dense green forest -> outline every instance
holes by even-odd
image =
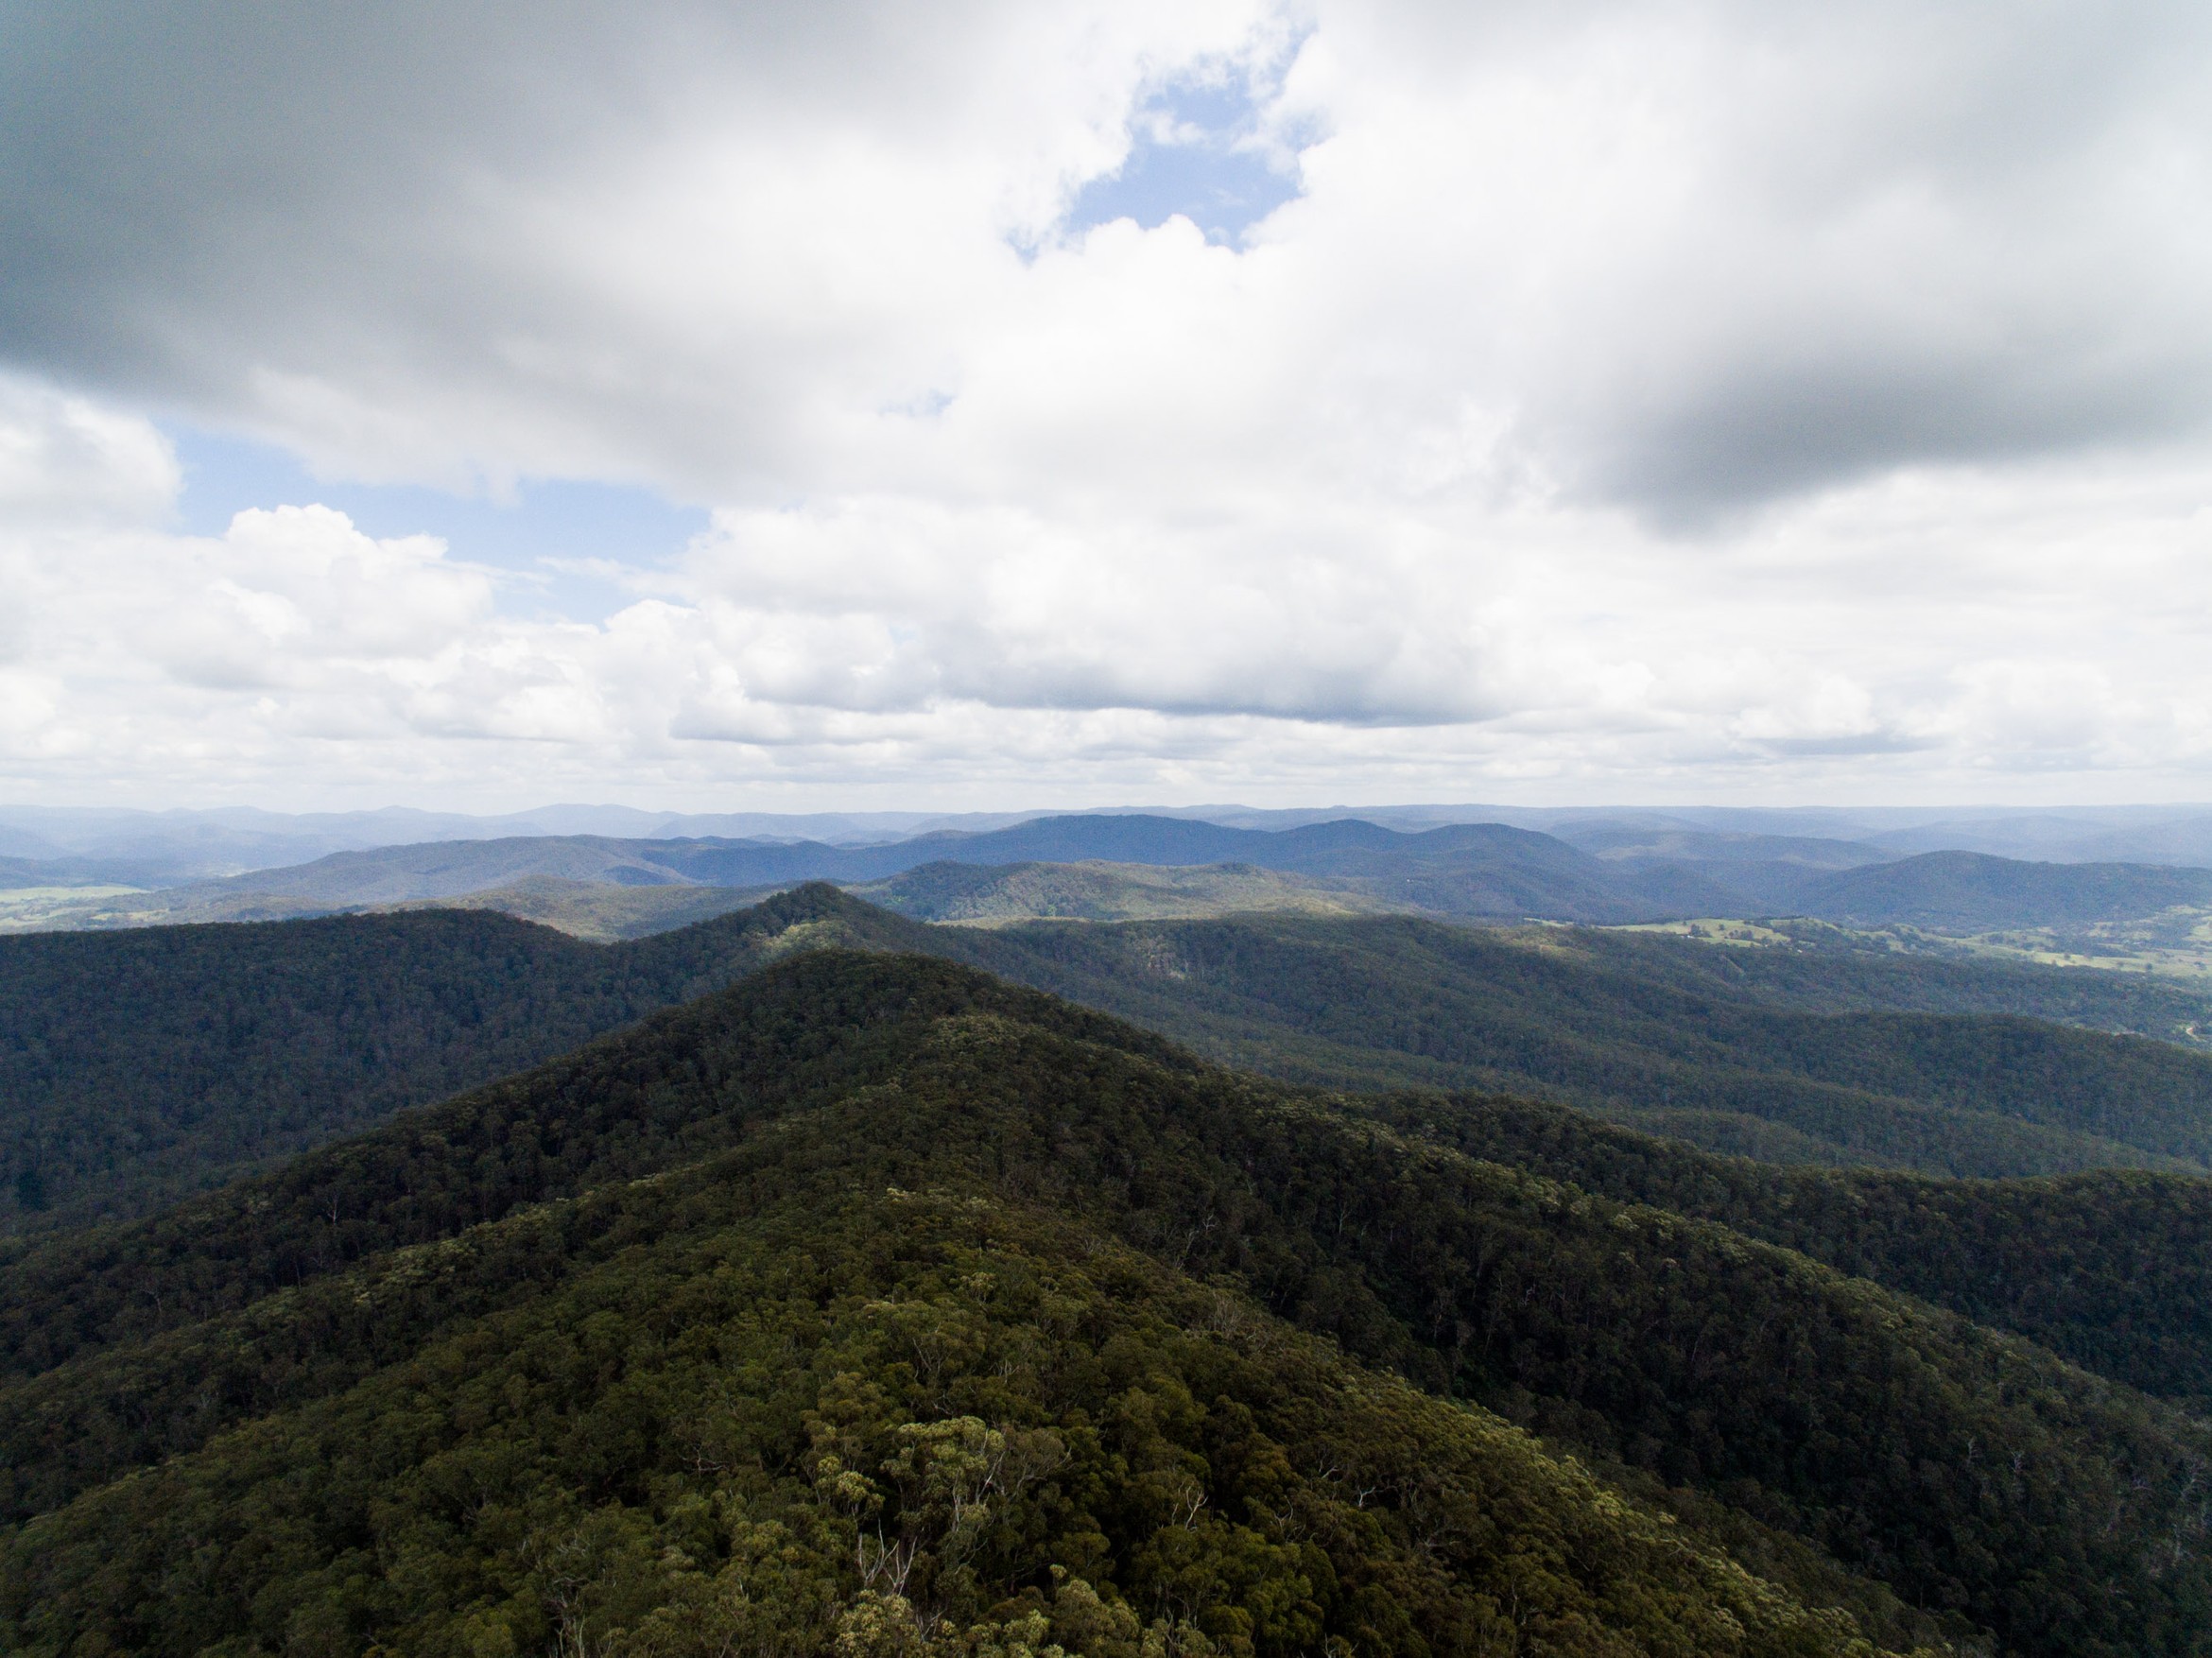
[[[546,1059],[649,1012],[722,986],[758,963],[793,918],[779,910],[741,914],[618,946],[598,947],[494,913],[449,911],[0,939],[0,1211],[14,1231],[134,1214],[389,1116]]]
[[[1212,1068],[1126,1025],[938,959],[808,951],[570,1055],[142,1220],[39,1240],[0,1270],[0,1434],[10,1530],[0,1542],[0,1645],[11,1650],[1041,1652],[1361,1651],[1820,1652],[1942,1646],[2046,1655],[2212,1650],[2212,1566],[2204,1557],[2212,1427],[2118,1382],[1723,1223],[1475,1155],[1480,1100],[1345,1102]],[[1677,1184],[1742,1167],[1682,1152]]]
[[[2096,975],[1835,954],[1716,948],[1661,939],[1567,929],[1504,935],[1407,917],[1333,919],[1272,916],[1098,925],[1044,923],[989,930],[945,929],[962,959],[1162,1031],[1215,1060],[1287,1079],[1339,1088],[1419,1085],[1545,1095],[1707,1148],[1779,1163],[1861,1164],[1992,1178],[2127,1166],[2203,1172],[2212,1166],[2212,1056],[2154,1041],[2063,1027],[2053,1021],[2168,1030],[2203,1012],[2195,999]]]
[[[1725,1001],[1753,1001],[1806,1012],[1894,1011],[2013,1014],[2121,1034],[2142,1035],[2188,1045],[2212,1048],[2212,996],[2171,980],[1987,961],[1940,960],[1856,948],[1685,948],[1676,939],[1631,930],[1544,928],[1507,937],[1547,936],[1555,946],[1610,971],[1654,976]]]
[[[2177,908],[2202,910],[2212,904],[2212,870],[2147,864],[2032,862],[1953,849],[1813,877],[1794,896],[1797,912],[1831,920],[1879,924],[1904,924],[1954,933],[1979,933],[2009,928],[2038,927],[2065,930],[2099,923],[2141,919]]]
[[[2133,1171],[2104,1171],[2032,1180],[1961,1181],[1872,1170],[1779,1168],[1708,1153],[1592,1119],[1571,1109],[1508,1097],[1404,1094],[1357,1102],[1401,1131],[1615,1198],[1710,1219],[2036,1341],[2089,1370],[2212,1414],[2212,1181]]]
[[[1818,952],[1723,949],[1670,939],[1566,928],[1500,934],[1405,918],[1243,917],[1233,921],[971,928],[924,926],[818,887],[670,933],[598,947],[489,912],[441,912],[0,939],[0,1231],[44,1230],[133,1214],[541,1060],[736,977],[776,951],[826,941],[950,955],[1163,1031],[1213,1059],[1293,1080],[1363,1089],[1420,1085],[1543,1094],[1710,1148],[1781,1162],[1881,1165],[1990,1177],[2121,1166],[2197,1169],[2212,1155],[2212,1059],[2052,1027],[2057,1024],[2188,1040],[2206,1008],[2184,991],[2104,975]]]
[[[525,1306],[443,1337],[409,1362],[88,1498],[18,1534],[0,1580],[11,1649],[341,1652],[632,1651],[982,1655],[1495,1651],[1840,1654],[1869,1649],[1839,1609],[1813,1608],[1485,1415],[1420,1394],[1142,1256],[1045,1222],[1029,1208],[938,1194],[842,1200],[800,1219],[787,1205],[637,1249]]]

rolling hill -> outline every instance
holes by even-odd
[[[341,852],[311,863],[122,897],[92,898],[58,916],[43,912],[41,926],[105,927],[279,919],[474,895],[545,878],[637,887],[687,884],[751,889],[821,879],[854,885],[880,881],[929,864],[991,865],[1097,862],[1154,866],[1243,865],[1322,883],[1348,894],[1347,903],[1422,908],[1450,915],[1610,922],[1719,912],[1729,901],[1727,890],[1676,868],[1647,875],[1614,868],[1547,836],[1495,824],[1455,824],[1407,834],[1352,819],[1270,831],[1228,827],[1198,820],[1131,815],[1084,815],[1041,819],[988,833],[937,833],[870,847],[749,840],[522,837]]]
[[[2037,1658],[2201,1653],[2212,1623],[2201,1488],[2212,1427],[2052,1356],[1708,1218],[1620,1200],[1489,1160],[1324,1098],[1214,1069],[1132,1028],[941,960],[827,949],[793,953],[729,987],[556,1061],[137,1222],[44,1240],[0,1269],[1,1645],[11,1650],[594,1651],[1083,1654],[1505,1651],[1791,1654],[1998,1649]]]
[[[498,913],[438,910],[273,924],[31,935],[0,941],[0,1193],[9,1227],[63,1225],[136,1212],[570,1048],[653,1010],[717,987],[762,962],[788,918],[741,915],[623,945],[600,948]],[[866,926],[895,929],[901,943],[925,930],[855,905],[839,936],[858,940]]]
[[[277,924],[36,935],[0,941],[0,1231],[43,1230],[137,1213],[565,1049],[748,973],[777,952],[824,942],[942,955],[1127,1017],[1223,1062],[1323,1087],[1498,1089],[1556,1099],[1702,1146],[1783,1163],[1863,1164],[2002,1177],[2121,1166],[2196,1169],[2212,1157],[2204,1094],[2212,1060],[2174,1045],[2212,1017],[2204,1000],[2142,978],[1863,955],[1738,950],[1584,929],[1483,932],[1407,917],[1244,917],[1235,921],[927,926],[817,886],[680,930],[594,946],[493,912],[437,910]]]
[[[978,865],[945,862],[924,865],[890,878],[848,888],[854,896],[900,915],[929,922],[989,924],[1046,918],[1092,920],[1195,918],[1265,911],[1344,916],[1400,908],[1344,884],[1281,873],[1250,865],[1221,864],[1191,867],[1106,863]]]
[[[681,885],[688,878],[653,856],[655,842],[626,842],[581,837],[527,837],[487,840],[447,841],[337,852],[303,865],[260,871],[215,881],[198,882],[88,903],[78,917],[80,926],[125,926],[281,920],[477,894],[523,881],[552,880],[625,887]]]
[[[2212,871],[2138,864],[2028,862],[1950,850],[1813,878],[1798,890],[1802,914],[1865,925],[1907,924],[1947,933],[1980,933],[2011,928],[2066,928],[2143,919],[2172,908],[2212,909]]]
[[[1553,831],[1557,838],[1605,861],[1632,865],[1671,862],[1697,866],[1753,867],[1789,866],[1804,871],[1847,870],[1892,860],[1903,855],[1866,843],[1823,837],[1723,832],[1693,829],[1671,821],[1598,820],[1563,823]]]
[[[95,878],[84,863],[9,864],[22,897],[0,896],[0,930],[42,930],[284,919],[441,902],[505,910],[596,939],[631,938],[732,908],[736,900],[658,890],[702,887],[755,894],[814,879],[832,880],[928,919],[1002,921],[1042,915],[1115,919],[1219,914],[1239,907],[1331,912],[1406,910],[1450,917],[1615,924],[1698,917],[1805,917],[1876,934],[1886,947],[1947,954],[1961,951],[2197,974],[2212,970],[2212,872],[2149,865],[2028,862],[1952,850],[1907,856],[1889,847],[1830,838],[1700,829],[1656,816],[1563,820],[1558,837],[1493,822],[1395,828],[1348,817],[1268,829],[1148,814],[1084,814],[1039,818],[979,832],[941,830],[872,845],[784,840],[527,835],[339,851],[311,863],[146,891],[66,888]],[[990,877],[959,874],[987,866],[1005,872]]]
[[[635,940],[681,928],[755,904],[780,888],[735,889],[692,885],[630,885],[533,874],[499,886],[440,898],[411,900],[347,912],[371,914],[445,909],[488,910],[550,927],[578,939],[601,943]]]
[[[1950,1180],[1869,1169],[1781,1168],[1713,1154],[1598,1120],[1574,1110],[1526,1099],[1407,1094],[1379,1097],[1364,1107],[1403,1131],[1616,1199],[1710,1219],[1997,1328],[2018,1332],[2087,1369],[2203,1413],[2212,1410],[2212,1180],[2117,1170],[2008,1181]]]
[[[1807,885],[1823,873],[1854,870],[1892,860],[1902,855],[1862,842],[1819,837],[1701,830],[1664,820],[1599,820],[1562,823],[1555,834],[1651,890],[1670,881],[1689,884],[1685,890],[1708,889],[1716,895],[1711,914],[1762,916],[1797,910]]]
[[[1966,967],[1893,958],[1721,949],[1582,930],[1508,935],[1400,916],[1331,921],[1284,917],[1108,925],[1028,923],[938,945],[993,971],[1159,1030],[1219,1062],[1325,1087],[1426,1086],[1530,1094],[1573,1103],[1658,1133],[1768,1161],[1880,1165],[1953,1175],[2033,1175],[2106,1166],[2212,1169],[2212,1055],[2108,1031],[2112,1026],[2189,1035],[2205,1016],[2203,999],[2104,976]],[[2067,1029],[2053,1018],[2108,1030]]]
[[[2212,912],[2212,871],[2148,863],[2034,861],[1953,848],[1909,855],[1885,847],[1816,838],[1702,833],[1599,823],[1565,830],[1574,844],[1650,887],[1673,872],[1726,890],[1730,907],[1714,912],[1743,916],[1805,916],[1861,928],[1907,927],[1945,936],[1970,936],[2010,929],[2038,929],[2060,935],[2117,924],[2141,923],[2173,911]]]

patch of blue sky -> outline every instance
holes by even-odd
[[[319,480],[290,452],[274,445],[172,423],[165,427],[184,471],[178,527],[190,535],[220,535],[242,509],[320,504],[344,512],[361,530],[380,540],[423,533],[441,538],[454,560],[498,570],[501,610],[510,614],[596,622],[635,598],[623,575],[666,566],[710,521],[705,509],[675,504],[643,488],[576,480],[524,480],[504,499],[422,487]]]
[[[1075,197],[1066,223],[1077,232],[1127,216],[1149,230],[1178,215],[1188,217],[1211,242],[1234,246],[1251,227],[1300,193],[1300,181],[1280,147],[1260,140],[1260,110],[1253,81],[1244,74],[1199,75],[1165,83],[1132,113],[1132,149],[1116,172],[1089,181]]]

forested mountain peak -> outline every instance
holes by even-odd
[[[2212,1430],[2130,1390],[1728,1227],[1491,1161],[1339,1101],[1207,1066],[1133,1028],[941,959],[796,948],[729,987],[555,1061],[144,1220],[41,1243],[0,1274],[9,1382],[0,1396],[12,1535],[0,1549],[0,1610],[11,1649],[522,1649],[570,1638],[669,1650],[976,1651],[1055,1639],[1071,1652],[1375,1650],[1823,1652],[1989,1641],[2030,1654],[2199,1651],[2211,1605],[2198,1502]],[[807,898],[762,921],[769,940],[851,919]],[[958,1483],[990,1466],[1028,1470],[1005,1485]]]
[[[1120,1015],[1218,1060],[1299,1082],[1362,1088],[1417,1085],[1540,1095],[1713,1149],[1784,1162],[1877,1165],[2004,1177],[2115,1166],[2212,1167],[2212,1062],[2161,1043],[2114,1041],[2116,1030],[2201,1042],[2205,999],[2141,977],[1817,952],[1745,951],[1592,929],[1479,930],[1416,917],[1251,915],[1218,920],[974,928],[920,924],[815,883],[681,930],[598,947],[483,910],[0,938],[0,1230],[40,1231],[134,1214],[566,1050],[654,1010],[719,988],[780,953],[825,942],[945,955]]]
[[[722,986],[780,953],[817,942],[911,948],[926,930],[815,884],[693,927],[614,947],[596,947],[492,911],[458,910],[0,938],[0,1217],[37,1230],[134,1213],[425,1102],[547,1058],[652,1011]]]

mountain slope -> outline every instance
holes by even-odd
[[[284,1146],[314,1144],[573,1041],[811,941],[965,950],[1011,973],[1070,987],[1221,1055],[1336,1080],[1479,1082],[1502,1067],[1451,1061],[1434,1034],[1504,1052],[1517,1087],[1571,1097],[1578,1064],[1642,1090],[1593,1102],[1634,1121],[1732,1142],[1778,1130],[1769,1117],[1693,1121],[1633,1106],[1685,1077],[1681,1047],[1731,1030],[1752,1045],[1780,1045],[1775,1030],[1843,1028],[1875,1010],[2036,1005],[2077,1016],[2131,1017],[2163,1007],[2172,993],[2096,976],[1893,959],[1747,953],[1617,934],[1464,935],[1415,922],[1272,929],[1247,922],[1202,936],[1220,945],[1211,970],[1183,933],[1142,928],[984,933],[918,927],[819,887],[634,949],[596,950],[496,919],[455,916],[55,939],[24,948],[0,984],[48,1009],[75,1006],[80,1017],[14,1033],[55,1067],[47,1093],[14,1096],[33,1118],[75,1101],[88,1144],[111,1156],[120,1128],[176,1187],[205,1184]],[[2212,1220],[2203,1182],[2134,1176],[1966,1185],[1877,1175],[1776,1173],[1616,1131],[1551,1106],[1487,1099],[1472,1118],[1490,1138],[1452,1144],[1620,1198],[1707,1217],[2042,1342],[2094,1370],[2164,1396],[2212,1398]],[[2030,1026],[2026,1060],[2055,1056],[2107,1085],[2100,1106],[2146,1097],[2156,1071],[2099,1067],[2134,1047],[2068,1050],[2063,1033]],[[75,1213],[125,1211],[163,1189],[147,1177],[78,1198]],[[1938,1020],[1935,1028],[2020,1037],[2020,1024]],[[1754,1106],[1771,1111],[1803,1080],[1769,1075]],[[1829,1091],[1805,1097],[1881,1110],[1881,1099]],[[1323,1006],[1267,998],[1288,983]],[[354,1252],[392,1241],[345,1235],[336,1247]],[[28,970],[58,957],[76,965],[59,977]],[[1685,1086],[1728,1076],[1701,1061]],[[1514,1029],[1542,1040],[1506,1049]],[[1649,1046],[1654,1023],[1673,1048]]]
[[[455,912],[0,939],[0,1214],[18,1230],[129,1214],[427,1101],[551,1056],[650,1011],[728,982],[790,941],[790,928],[812,922],[855,942],[865,931],[907,945],[920,928],[860,906],[844,906],[833,920],[792,901],[613,948],[598,948],[496,914]]]
[[[548,876],[526,876],[501,886],[434,899],[409,901],[377,908],[370,913],[389,913],[435,908],[486,910],[547,926],[592,943],[608,943],[642,939],[684,927],[756,904],[769,894],[760,889],[726,889],[686,884],[637,886]]]
[[[1673,861],[1697,866],[1791,866],[1807,871],[1845,870],[1889,861],[1904,855],[1860,842],[1806,836],[1702,831],[1670,821],[1602,820],[1560,823],[1550,833],[1604,861],[1630,865]]]
[[[504,1618],[526,1640],[558,1624],[558,1562],[601,1627],[685,1598],[655,1570],[763,1570],[737,1526],[781,1525],[770,1552],[843,1599],[792,1591],[819,1635],[855,1603],[851,1548],[807,1501],[884,1504],[886,1548],[905,1544],[909,1502],[926,1507],[926,1469],[899,1451],[993,1431],[1101,1436],[1097,1480],[1049,1504],[972,1584],[911,1567],[933,1606],[989,1618],[1054,1563],[1162,1616],[1177,1609],[1159,1575],[1194,1563],[1189,1612],[1217,1642],[1289,1652],[1315,1639],[1265,1621],[1305,1604],[1266,1563],[1313,1542],[1293,1571],[1331,1633],[1367,1545],[1333,1556],[1318,1498],[1340,1489],[1389,1565],[1393,1525],[1451,1580],[1512,1615],[1478,1563],[1541,1556],[1583,1597],[1534,1647],[1611,1651],[1596,1632],[1640,1618],[1627,1650],[1831,1650],[1790,1601],[1855,1606],[1888,1641],[1931,1635],[1908,1603],[1954,1608],[2021,1653],[2191,1652],[2212,1629],[2196,1490],[2212,1431],[2040,1354],[1711,1223],[1578,1192],[1189,1062],[1129,1028],[941,962],[829,951],[801,955],[545,1068],[391,1124],[159,1218],[43,1244],[0,1275],[9,1368],[0,1416],[16,1511],[50,1510],[8,1543],[0,1580],[17,1646],[157,1619],[164,1649],[248,1636],[447,1650]],[[1682,1518],[1674,1578],[1645,1567],[1634,1535],[1534,1546],[1536,1512],[1557,1513],[1535,1474],[1465,1487],[1450,1422],[1398,1393],[1402,1429],[1298,1417],[1298,1401],[1383,1394],[1267,1334],[1269,1312],[1334,1337],[1348,1354],[1566,1435]],[[1071,1276],[1000,1315],[991,1298],[1070,1271],[1200,1344],[1258,1340],[1271,1394],[1223,1381],[1232,1366],[1126,1329]],[[883,1217],[923,1191],[953,1218],[1011,1213],[1008,1234],[967,1233],[966,1255],[931,1255]],[[1730,1604],[1741,1642],[1695,1608],[1721,1581],[1695,1561],[1728,1546],[1789,1591]],[[1415,1446],[1438,1436],[1437,1477],[1408,1484],[1368,1442]],[[1238,1407],[1291,1465],[1254,1490],[1237,1471],[1274,1466]],[[1174,1447],[1138,1454],[1117,1425],[1134,1416]],[[1625,1576],[1614,1601],[1588,1575],[1609,1558]],[[1248,1285],[1179,1289],[1174,1270]],[[1411,1617],[1446,1603],[1411,1583]],[[1418,1649],[1370,1622],[1378,1650]]]
[[[647,886],[678,883],[753,889],[818,879],[855,884],[881,880],[930,863],[982,865],[1100,862],[1175,867],[1236,864],[1328,880],[1373,900],[1451,914],[1610,922],[1718,912],[1733,902],[1724,889],[1676,870],[1649,879],[1607,865],[1549,836],[1495,824],[1460,824],[1403,833],[1352,818],[1276,831],[1227,827],[1201,820],[1136,815],[1084,815],[1042,819],[986,833],[943,832],[867,847],[707,838],[623,840],[593,836],[512,838],[343,852],[302,865],[117,899],[88,900],[75,911],[75,924],[91,927],[283,918],[474,893],[538,877]]]
[[[1227,1062],[1327,1086],[1501,1089],[1564,1099],[1716,1149],[1789,1161],[1877,1163],[1991,1177],[2129,1165],[2193,1166],[2203,1161],[2203,1062],[2160,1045],[2106,1041],[2043,1025],[1886,1015],[2033,1012],[2055,1021],[2187,1038],[2205,1003],[2140,978],[1836,954],[1728,950],[1661,938],[1588,932],[1484,933],[1396,917],[987,929],[924,926],[817,886],[684,929],[601,948],[488,913],[437,913],[0,940],[0,1225],[16,1232],[130,1214],[533,1062],[735,977],[776,952],[823,941],[940,954],[1112,1010]]]
[[[2009,928],[2050,928],[2141,919],[2173,907],[2212,908],[2212,871],[2134,864],[2060,864],[2027,862],[1954,850],[1935,853],[1810,879],[1798,889],[1800,912],[1823,919],[1875,925],[1903,924],[1953,933],[1976,933]]]
[[[1803,836],[1699,831],[1674,821],[1595,820],[1557,824],[1552,833],[1633,880],[1646,891],[1657,891],[1668,881],[1700,883],[1707,891],[1709,914],[1771,914],[1792,909],[1808,882],[1827,872],[1845,871],[1895,858],[1901,855],[1863,843]]]
[[[982,924],[1038,918],[1112,920],[1212,916],[1272,911],[1349,916],[1395,907],[1344,887],[1235,863],[1188,867],[1103,863],[982,865],[940,862],[851,889],[854,896],[909,918],[925,921]]]
[[[1368,1109],[1406,1131],[1616,1199],[1710,1219],[2044,1345],[2083,1368],[2203,1413],[2212,1412],[2212,1180],[2104,1170],[2049,1179],[1959,1182],[1875,1170],[1782,1169],[1707,1153],[1593,1119],[1580,1112],[1523,1099],[1411,1095],[1378,1098]]]
[[[2006,1176],[2104,1166],[2212,1168],[2212,1055],[2029,1020],[1883,1010],[1960,997],[1971,976],[1870,969],[1841,958],[1777,964],[1745,953],[1565,935],[1530,941],[1401,916],[1326,921],[1282,917],[1092,926],[1039,924],[969,934],[948,945],[977,965],[1135,1021],[1223,1062],[1324,1086],[1415,1085],[1542,1094],[1711,1148],[1783,1162],[1872,1163],[1949,1174]],[[1847,988],[1812,989],[1828,970]]]
[[[1373,1374],[1131,1252],[1074,1240],[1028,1209],[967,1199],[850,1198],[801,1222],[787,1209],[638,1250],[327,1399],[251,1425],[213,1450],[96,1493],[23,1530],[0,1568],[0,1629],[12,1651],[206,1649],[251,1639],[266,1650],[818,1652],[852,1657],[1034,1650],[1292,1653],[1332,1641],[1371,1652],[1670,1650],[1840,1655],[1853,1647],[1844,1617],[1811,1611],[1491,1419]]]
[[[683,885],[687,879],[656,857],[652,841],[620,841],[590,837],[517,837],[495,839],[434,842],[335,852],[314,861],[88,902],[78,911],[79,925],[104,927],[285,920],[416,901],[457,897],[536,878],[633,887]]]

